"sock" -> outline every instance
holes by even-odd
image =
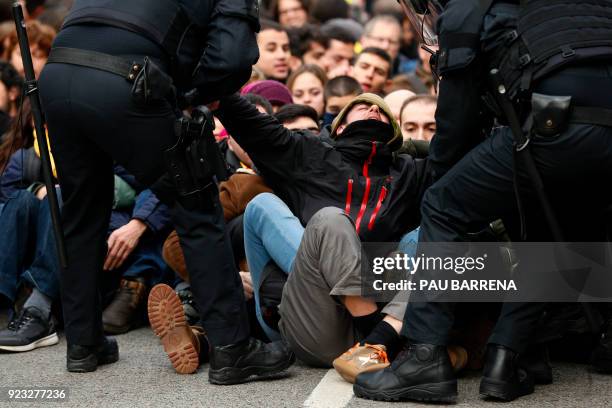
[[[177,292],[182,290],[189,289],[190,288],[190,284],[186,282],[183,281],[183,282],[178,283],[176,287],[175,286],[175,291],[177,291]]]
[[[23,308],[35,307],[40,310],[48,320],[51,312],[52,299],[47,296],[41,292],[36,288],[34,288],[31,294],[24,304]]]
[[[372,345],[379,344],[385,345],[387,349],[387,354],[390,360],[394,359],[401,345],[400,337],[392,326],[382,319],[374,328],[366,338],[361,341],[362,346],[367,343]]]
[[[384,317],[384,315],[378,311],[365,316],[353,317],[353,321],[356,328],[361,335],[364,335],[371,332],[378,323],[381,322]]]

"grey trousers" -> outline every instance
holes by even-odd
[[[322,367],[330,367],[333,360],[359,341],[354,327],[352,317],[341,301],[342,296],[361,296],[361,243],[353,222],[340,208],[328,207],[317,212],[311,219],[307,226],[286,284],[283,290],[282,299],[279,308],[281,319],[279,325],[280,332],[300,360],[310,365]],[[406,309],[406,296],[400,293],[394,300],[385,306],[382,313],[390,315],[401,321]]]

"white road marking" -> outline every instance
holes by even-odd
[[[304,403],[305,408],[345,408],[351,400],[354,394],[353,393],[352,385],[341,378],[339,374],[334,369],[330,369],[326,374]]]

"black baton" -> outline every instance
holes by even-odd
[[[42,169],[44,181],[46,187],[49,206],[51,213],[53,227],[59,261],[62,268],[67,268],[68,263],[63,231],[61,223],[59,206],[55,187],[53,182],[51,162],[47,140],[44,119],[42,113],[37,82],[35,77],[27,32],[22,8],[19,3],[14,3],[12,9],[21,53],[25,76],[25,84],[24,82],[25,95],[29,97],[37,136],[38,146],[42,163]]]

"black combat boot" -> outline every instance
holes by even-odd
[[[407,349],[401,352],[389,367],[379,371],[360,374],[357,378],[353,389],[356,396],[362,398],[387,401],[408,400],[447,403],[455,402],[457,395],[457,381],[448,355],[446,346],[439,346],[428,344],[410,344]]]
[[[91,372],[96,370],[98,365],[109,364],[118,361],[119,357],[118,345],[114,338],[105,336],[100,344],[96,346],[68,345],[67,356],[67,368],[69,372]]]
[[[275,377],[284,372],[295,360],[295,356],[283,342],[264,343],[254,338],[250,338],[239,343],[229,345],[213,347],[210,356],[209,382],[214,384],[225,385],[235,384]]]
[[[512,401],[519,397],[533,393],[534,389],[534,380],[533,375],[529,373],[524,369],[520,368],[518,354],[512,350],[503,346],[495,344],[489,344],[487,350],[483,371],[483,375],[480,386],[480,396],[487,398],[491,398],[504,401]]]

